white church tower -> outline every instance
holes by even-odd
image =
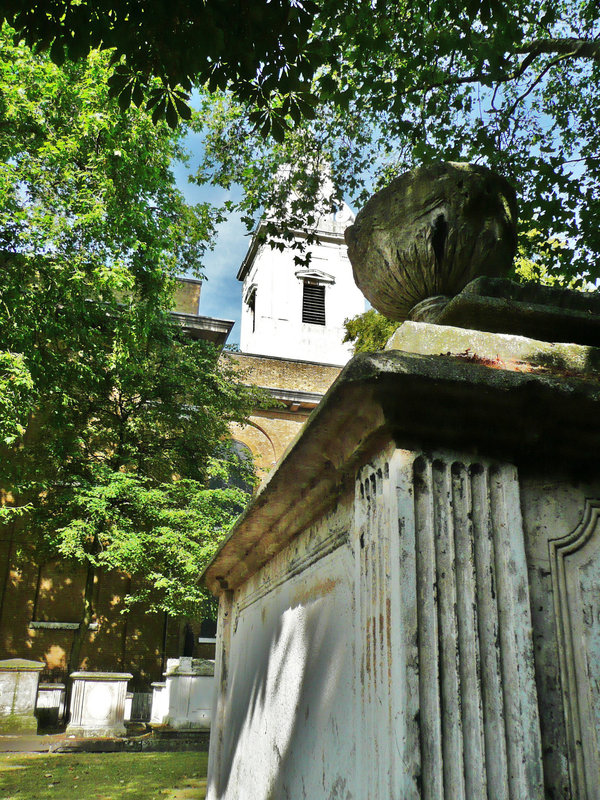
[[[311,258],[309,267],[300,267],[293,262],[297,251],[289,247],[281,251],[259,241],[263,222],[254,234],[249,249],[237,275],[243,286],[240,349],[244,353],[337,365],[344,365],[352,355],[352,344],[343,342],[345,331],[343,325],[345,319],[365,311],[365,300],[354,281],[344,242],[344,230],[354,221],[354,215],[346,204],[338,212],[322,215],[317,226],[318,244],[310,246]],[[296,239],[301,240],[305,236],[298,232]]]

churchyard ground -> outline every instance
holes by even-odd
[[[179,753],[128,753],[30,754],[13,753],[0,755],[0,796],[6,800],[60,800],[204,800],[206,788],[207,753],[195,752]]]

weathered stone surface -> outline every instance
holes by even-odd
[[[514,466],[449,451],[383,451],[358,472],[355,494],[355,529],[361,546],[354,548],[357,562],[354,595],[359,612],[355,624],[359,637],[360,668],[357,672],[362,709],[357,719],[366,719],[368,727],[358,754],[357,797],[456,798],[543,799],[542,755],[535,683],[530,608],[517,472]]]
[[[196,658],[181,656],[183,657],[172,659],[167,659],[167,664],[165,673],[165,677],[184,676],[193,676],[212,677],[214,674],[214,661],[207,659]]]
[[[37,729],[37,720],[34,714],[38,689],[39,675],[44,666],[41,662],[15,658],[0,661],[0,733],[35,733]]]
[[[551,374],[585,378],[597,381],[600,375],[600,348],[567,343],[553,343],[510,334],[499,334],[448,326],[407,321],[398,327],[387,343],[386,349],[430,355],[445,355],[486,365],[498,369],[544,374]]]
[[[440,311],[435,320],[439,325],[448,325],[497,333],[513,333],[553,342],[572,342],[600,347],[600,294],[593,292],[579,292],[532,284],[518,284],[513,281],[485,278],[480,278],[470,283]]]
[[[422,352],[394,351],[356,358],[345,370],[234,529],[205,574],[207,584],[220,598],[216,672],[217,687],[209,761],[208,800],[271,799],[368,800],[524,800],[600,800],[600,509],[600,372],[595,348],[406,322],[395,335],[397,345]]]
[[[572,312],[585,312],[587,316],[594,315],[600,318],[600,292],[585,292],[553,286],[548,286],[534,282],[522,283],[500,278],[481,277],[475,279],[466,286],[462,293],[467,295],[509,300],[520,303],[530,304],[544,309],[547,314],[552,315],[554,310],[558,309],[567,316]]]
[[[66,734],[78,736],[124,736],[126,732],[124,721],[127,683],[133,676],[129,673],[81,672],[71,673],[73,683],[70,707],[70,720]]]
[[[600,757],[599,753],[600,733],[600,527],[598,523],[600,515],[600,497],[586,498],[580,523],[571,531],[550,540],[550,564],[553,582],[563,700],[567,725],[567,745],[576,797],[595,798],[600,791]]]
[[[353,684],[354,675],[352,586],[353,560],[349,537],[352,521],[352,496],[340,499],[335,517],[327,515],[269,563],[265,571],[252,578],[231,604],[221,602],[219,624],[221,651],[217,653],[216,673],[219,683],[211,737],[208,798],[234,800],[282,800],[287,797],[296,800],[345,800],[375,796],[354,791],[354,774],[356,765],[355,736],[359,729]]]
[[[40,727],[45,728],[55,728],[64,719],[66,693],[64,684],[60,683],[44,683],[38,685],[38,691],[36,707],[36,714]]]
[[[151,685],[153,690],[152,697],[152,702],[150,722],[153,724],[162,725],[167,714],[166,697],[166,682],[153,682]]]
[[[209,766],[209,800],[232,800],[246,794],[257,800],[291,797],[324,800],[335,798],[480,800],[542,800],[544,794],[528,588],[517,471],[513,466],[459,453],[400,450],[390,441],[356,473],[356,481],[338,496],[336,507],[318,519],[233,593],[222,594],[217,672],[220,679]]]
[[[534,646],[546,784],[554,790],[549,796],[582,800],[597,800],[600,791],[599,702],[598,676],[600,628],[599,598],[600,574],[600,529],[597,512],[600,502],[600,483],[597,472],[579,480],[561,472],[559,464],[543,474],[521,471],[521,490],[526,549],[529,569]]]
[[[468,164],[442,163],[411,171],[399,177],[369,200],[345,235],[357,285],[376,309],[392,319],[405,320],[416,305],[433,297],[442,296],[438,306],[443,307],[445,300],[461,291],[468,282],[481,275],[500,277],[506,275],[511,266],[516,246],[516,194],[507,181],[484,167]]]
[[[520,284],[504,279],[478,278],[470,283],[440,311],[435,320],[437,324],[449,325],[474,330],[515,334],[553,342],[572,342],[600,347],[600,292],[581,292],[532,284]]]
[[[428,446],[482,449],[499,458],[521,463],[541,459],[557,459],[581,469],[594,466],[600,442],[600,384],[595,374],[584,379],[552,368],[523,372],[493,368],[468,354],[462,358],[389,351],[358,356],[347,366],[308,421],[301,435],[288,448],[275,472],[269,476],[205,572],[205,581],[213,593],[236,587],[286,545],[289,540],[335,503],[335,495],[357,466],[387,436],[392,435],[400,444],[417,440]]]

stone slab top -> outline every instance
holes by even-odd
[[[398,350],[426,355],[444,355],[455,358],[468,359],[491,367],[524,372],[551,373],[594,380],[600,379],[600,348],[568,343],[541,341],[513,334],[501,334],[436,324],[413,322],[405,322],[398,327],[387,343],[386,350]]]
[[[544,286],[536,283],[519,284],[506,279],[480,277],[469,283],[461,292],[451,299],[435,319],[435,323],[475,330],[523,335],[540,340],[556,342],[569,342],[600,347],[600,292],[582,292],[561,288]]]
[[[584,475],[598,469],[597,454],[600,448],[600,374],[587,364],[597,364],[598,354],[590,350],[582,363],[578,355],[571,360],[559,349],[557,358],[548,358],[544,343],[519,344],[529,352],[524,369],[488,355],[506,346],[506,339],[501,337],[494,343],[493,336],[486,338],[487,357],[458,344],[459,353],[446,355],[451,346],[436,354],[395,351],[358,355],[347,365],[263,484],[203,573],[202,579],[215,595],[237,588],[288,544],[290,540],[332,508],[340,494],[352,486],[356,470],[391,440],[401,449],[451,449],[480,454],[517,464]]]
[[[41,683],[37,686],[39,690],[57,691],[59,690],[61,691],[65,690],[65,684],[61,683]]]
[[[0,660],[0,672],[10,672],[14,671],[23,672],[29,671],[33,672],[35,671],[39,672],[45,668],[45,663],[25,659],[13,658],[13,659]]]
[[[168,659],[166,671],[163,673],[165,677],[178,676],[213,676],[214,672],[215,664],[214,660],[185,657],[178,659]]]
[[[75,679],[91,681],[128,681],[134,677],[131,673],[96,672],[80,671],[78,672],[74,672],[70,674],[70,679]]]

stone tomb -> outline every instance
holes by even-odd
[[[214,697],[214,661],[187,657],[181,657],[177,659],[168,659],[164,684],[153,684],[154,692],[152,714],[152,721],[168,726],[174,730],[189,731],[205,731],[210,729],[212,708]]]
[[[0,733],[37,733],[37,720],[34,714],[38,690],[39,676],[45,665],[40,662],[14,658],[0,661]]]
[[[71,673],[73,683],[70,706],[70,721],[65,732],[69,735],[80,736],[116,737],[125,735],[125,709],[127,689],[127,681],[133,677],[130,673],[80,672]]]
[[[498,293],[490,300],[495,332],[466,330],[453,300],[454,327],[410,322],[400,327],[388,352],[358,356],[347,366],[220,549],[203,577],[220,602],[216,671],[217,691],[209,758],[208,800],[274,799],[399,800],[542,800],[547,797],[600,800],[600,465],[600,350],[585,343],[598,344],[600,313],[596,297],[583,309],[562,292],[523,297],[522,288],[501,280],[504,317],[498,311]],[[580,344],[560,344],[530,336],[536,323],[546,336],[550,316]],[[464,302],[485,325],[485,295],[471,285]],[[520,320],[527,326],[529,337],[514,334]],[[511,332],[500,331],[505,317]]]

